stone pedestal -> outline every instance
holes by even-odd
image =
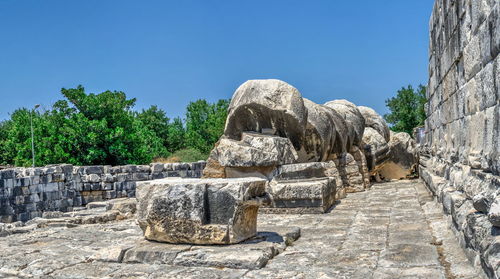
[[[209,179],[189,179],[168,178],[137,183],[137,197],[138,201],[137,216],[139,225],[143,231],[146,239],[162,242],[175,243],[206,244],[232,244],[240,242],[256,235],[256,226],[258,209],[265,197],[266,180],[259,178]]]
[[[335,203],[337,191],[338,174],[334,162],[315,162],[313,163],[307,163],[284,165],[278,168],[273,175],[273,178],[267,187],[267,191],[271,198],[271,203],[269,207],[263,207],[260,211],[268,213],[324,213]]]

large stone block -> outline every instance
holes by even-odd
[[[289,180],[309,178],[316,178],[333,177],[339,174],[333,161],[328,162],[315,162],[307,163],[291,164],[283,165],[277,168],[273,173],[273,179],[282,181],[283,180]]]
[[[247,131],[253,131],[261,133],[271,133],[282,137],[286,137],[290,139],[296,149],[300,149],[301,145],[301,140],[304,134],[307,118],[307,111],[304,105],[301,94],[297,89],[283,81],[271,79],[269,80],[250,80],[244,83],[237,89],[232,98],[229,108],[224,135],[232,139],[240,140],[242,132]]]
[[[250,132],[243,132],[240,141],[233,140],[228,138],[221,138],[216,144],[210,155],[207,166],[204,170],[204,177],[209,178],[242,177],[243,176],[266,176],[277,166],[287,164],[295,163],[298,158],[297,154],[290,140],[287,138]]]
[[[404,132],[392,133],[389,143],[389,156],[387,161],[380,170],[380,173],[383,177],[391,179],[401,179],[412,175],[416,170],[418,163],[418,155],[415,142],[410,135]]]
[[[145,239],[171,243],[216,244],[231,244],[240,242],[255,235],[258,209],[265,195],[266,179],[254,178],[220,179],[185,179],[169,178],[137,183],[136,195],[138,200],[137,216],[139,225],[144,232]]]
[[[264,211],[270,213],[324,213],[335,203],[336,189],[336,182],[334,178],[328,177],[324,178],[312,178],[281,180],[273,180],[268,184],[267,191],[271,197],[271,208],[263,208]]]

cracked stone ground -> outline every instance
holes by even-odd
[[[115,221],[103,224],[79,225],[69,225],[64,222],[55,222],[43,228],[19,230],[17,234],[0,237],[0,278],[237,278],[481,278],[467,260],[452,232],[449,228],[439,205],[433,200],[419,180],[375,184],[369,191],[350,194],[327,214],[280,215],[259,215],[259,237],[243,244],[218,247],[152,243],[142,240],[142,233],[132,220]],[[296,227],[300,227],[301,235],[296,241],[298,235]]]

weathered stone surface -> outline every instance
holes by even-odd
[[[403,132],[397,133],[391,133],[391,139],[389,142],[389,147],[390,151],[388,161],[383,166],[380,171],[380,174],[384,177],[390,179],[401,179],[412,175],[416,170],[418,163],[418,155],[415,142],[409,134]]]
[[[337,168],[333,161],[329,161],[327,162],[316,162],[306,163],[290,164],[279,166],[273,173],[273,179],[278,180],[289,180],[305,178],[315,178],[332,177],[336,176],[338,171],[335,169]]]
[[[82,224],[71,227],[40,227],[32,230],[0,237],[0,251],[9,251],[0,255],[0,276],[10,278],[226,278],[372,278],[482,278],[470,265],[452,231],[448,228],[440,206],[428,194],[421,183],[415,180],[376,184],[369,191],[351,194],[327,214],[291,214],[287,215],[259,214],[257,236],[240,244],[204,246],[159,243],[144,240],[141,229],[130,219],[100,224]],[[485,261],[491,270],[498,267],[498,244],[487,246]],[[101,208],[81,209],[89,216],[106,209]],[[402,257],[395,256],[399,248]],[[440,261],[435,261],[436,250]]]
[[[257,212],[261,202],[259,198],[264,196],[266,180],[258,178],[212,179],[163,179],[138,183],[137,187],[138,211],[138,223],[143,230],[146,239],[163,242],[176,243],[211,244],[226,244],[237,243],[256,235],[256,226]]]
[[[202,162],[169,164],[155,163],[151,167],[146,165],[108,166],[74,166],[66,164],[32,168],[17,168],[0,170],[0,222],[26,221],[39,217],[43,217],[46,212],[66,212],[88,204],[92,206],[106,205],[105,201],[118,198],[126,198],[135,196],[135,182],[172,176],[199,178],[206,163]]]
[[[307,110],[307,123],[305,133],[302,141],[301,148],[298,152],[299,158],[299,162],[311,162],[326,161],[330,156],[334,148],[336,136],[336,128],[330,112],[323,106],[315,103],[307,99],[303,98],[305,106]]]
[[[475,209],[479,212],[486,213],[488,213],[489,210],[492,202],[491,198],[489,197],[484,193],[479,193],[473,197],[473,205]]]
[[[500,276],[498,269],[498,256],[489,254],[488,247],[493,247],[498,234],[496,224],[498,225],[498,208],[494,204],[494,200],[497,195],[500,178],[499,134],[500,112],[499,98],[498,45],[500,6],[498,1],[481,0],[477,1],[460,0],[456,1],[436,1],[430,22],[429,71],[429,82],[426,94],[428,101],[426,105],[425,138],[420,148],[420,175],[430,190],[442,201],[445,212],[449,214],[454,228],[470,260],[483,269],[491,279]],[[497,249],[493,248],[489,251],[499,254]],[[488,262],[493,258],[493,263]]]
[[[333,160],[338,158],[341,154],[345,153],[350,149],[352,144],[349,138],[349,132],[346,121],[343,116],[334,109],[325,105],[322,106],[329,115],[331,120],[332,120],[335,127],[335,138],[333,148],[329,157],[329,160]]]
[[[295,163],[298,159],[298,155],[289,139],[281,137],[250,132],[244,132],[241,136],[241,140],[237,141],[223,137],[217,142],[209,157],[207,166],[204,170],[203,178],[232,178],[257,176],[266,178],[274,168],[279,165]]]
[[[300,212],[321,213],[325,212],[335,203],[336,189],[336,182],[334,178],[330,178],[311,178],[279,180],[272,180],[267,187],[267,192],[271,197],[271,205],[272,209],[263,208],[263,212],[282,213]]]
[[[137,203],[135,199],[127,198],[123,198],[119,199],[114,199],[109,201],[106,206],[106,210],[115,210],[121,213],[122,214],[134,214],[136,211],[136,207]]]
[[[488,218],[492,225],[495,226],[500,227],[500,196],[498,197],[497,197],[490,207],[488,213]]]
[[[366,157],[368,167],[371,172],[372,176],[377,176],[379,171],[382,166],[387,160],[389,156],[390,151],[389,146],[382,135],[374,129],[370,127],[366,127],[364,133],[363,137],[364,149]]]
[[[244,83],[237,89],[232,98],[229,108],[224,135],[235,140],[240,140],[242,132],[249,131],[254,131],[260,133],[271,131],[274,134],[283,137],[289,138],[292,143],[298,151],[301,147],[301,140],[304,134],[307,121],[307,111],[304,105],[300,92],[292,86],[282,81],[270,79],[271,80],[250,80]]]
[[[365,120],[365,128],[369,127],[373,129],[379,133],[385,140],[387,142],[391,141],[390,140],[390,130],[385,120],[376,111],[371,108],[364,106],[358,106],[358,108],[360,112],[363,116]]]
[[[365,155],[357,149],[353,149],[358,157],[358,162],[352,154],[348,153],[344,153],[336,162],[337,168],[345,190],[347,193],[351,193],[355,192],[362,191],[369,187],[368,175],[367,171],[366,160],[360,159],[361,155]]]
[[[194,246],[188,251],[179,253],[175,259],[174,264],[182,266],[205,266],[210,267],[215,266],[221,268],[248,269],[259,269],[263,267],[274,257],[285,250],[287,246],[291,244],[300,237],[300,228],[291,228],[274,232],[260,232],[255,238],[236,245],[220,247],[221,246]]]
[[[266,167],[294,163],[297,159],[297,155],[289,139],[281,137],[267,135],[254,133],[243,133],[241,142],[224,138],[221,139],[212,151],[220,165],[224,167]]]
[[[335,100],[325,103],[324,105],[333,109],[345,119],[347,124],[349,142],[349,146],[355,145],[359,146],[362,140],[363,134],[365,127],[365,120],[363,116],[359,110],[356,105],[346,100]],[[348,151],[351,148],[347,148]]]
[[[329,161],[325,162],[301,163],[297,164],[283,165],[279,167],[273,172],[271,176],[273,180],[277,181],[298,180],[306,178],[332,178],[335,180],[336,188],[336,195],[335,200],[345,198],[346,194],[343,181],[338,168],[337,164],[333,161]]]

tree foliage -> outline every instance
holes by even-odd
[[[0,164],[23,166],[31,165],[31,144],[30,117],[32,117],[35,137],[36,165],[40,166],[49,164],[66,163],[81,165],[107,164],[111,165],[134,164],[147,164],[157,157],[166,157],[175,152],[184,148],[193,148],[206,155],[223,132],[228,100],[222,100],[214,104],[199,100],[189,105],[185,123],[181,118],[175,118],[171,123],[165,111],[155,106],[137,112],[133,110],[136,100],[127,98],[125,93],[120,91],[106,91],[98,94],[86,93],[82,85],[75,88],[60,90],[65,99],[55,102],[51,108],[41,112],[22,108],[18,109],[12,113],[10,119],[0,122]]]
[[[220,100],[214,104],[210,104],[204,100],[199,100],[190,103],[187,108],[186,119],[186,133],[185,137],[186,145],[199,150],[203,153],[208,153],[212,148],[222,134],[224,128],[229,102],[228,100]]]
[[[389,114],[384,115],[385,120],[390,124],[391,131],[400,132],[406,132],[412,134],[414,128],[423,125],[426,118],[424,107],[427,100],[425,95],[426,93],[426,87],[420,84],[416,90],[409,84],[408,87],[399,89],[395,97],[386,100],[386,106],[391,110]]]

